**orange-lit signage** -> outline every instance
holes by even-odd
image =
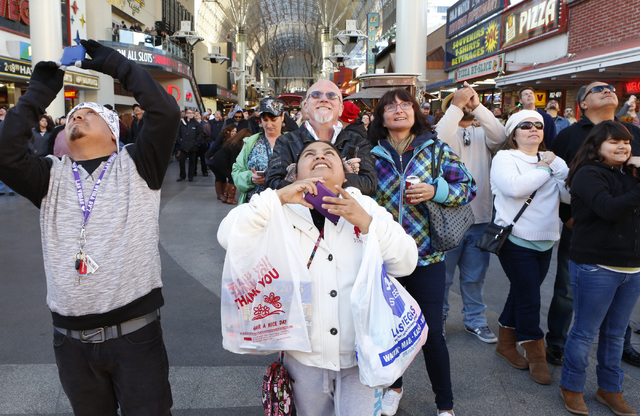
[[[68,91],[64,91],[64,95],[65,99],[69,98],[70,99],[74,98],[72,99],[78,98],[77,93],[79,91],[75,90],[70,90]]]
[[[177,102],[179,100],[181,96],[181,92],[179,88],[177,86],[173,85],[167,85],[167,92],[175,98]],[[175,90],[177,93],[177,98],[176,95],[174,93]]]

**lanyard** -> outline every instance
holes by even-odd
[[[314,259],[316,252],[319,246],[320,242],[323,237],[324,231],[324,227],[321,231],[319,236],[315,244],[307,265],[307,269],[309,269],[313,259]]]
[[[85,227],[88,221],[97,197],[98,191],[102,182],[102,179],[106,171],[117,154],[113,153],[109,158],[105,164],[102,171],[99,176],[94,185],[94,187],[87,203],[85,205],[85,201],[82,184],[79,174],[78,166],[74,160],[72,166],[72,171],[74,176],[79,204],[83,213],[83,217],[81,233],[81,237],[84,237]]]

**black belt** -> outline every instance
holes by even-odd
[[[136,331],[141,328],[158,319],[160,315],[159,309],[144,315],[124,322],[120,324],[92,329],[82,330],[73,330],[61,328],[54,326],[54,330],[59,332],[72,338],[77,339],[84,343],[101,343],[107,340],[116,339]]]

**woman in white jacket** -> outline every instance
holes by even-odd
[[[509,293],[499,321],[501,328],[496,353],[518,369],[529,369],[532,379],[541,384],[547,385],[551,383],[551,376],[545,360],[544,334],[539,325],[540,301],[540,287],[548,271],[554,243],[560,238],[560,228],[558,216],[559,201],[569,202],[570,196],[564,182],[568,174],[568,168],[565,162],[551,152],[545,151],[543,137],[543,118],[537,111],[523,110],[510,117],[505,126],[508,138],[504,150],[499,151],[493,159],[490,175],[490,179],[496,212],[495,223],[502,226],[508,226],[535,190],[533,200],[515,224],[511,234],[499,254],[499,260],[510,282]],[[517,351],[516,342],[525,349],[526,359]]]
[[[309,336],[312,352],[288,351],[285,355],[284,364],[294,380],[293,389],[296,408],[299,415],[379,415],[383,389],[374,389],[360,383],[355,350],[355,328],[349,300],[351,291],[362,261],[363,241],[369,238],[377,238],[387,272],[395,276],[405,276],[413,271],[417,263],[417,248],[414,241],[384,208],[355,188],[342,189],[341,185],[345,182],[344,169],[339,152],[329,143],[319,141],[309,143],[301,151],[297,165],[297,182],[277,190],[268,189],[253,196],[250,202],[232,210],[221,224],[218,233],[219,242],[226,248],[237,231],[258,233],[266,228],[274,211],[283,210],[287,222],[292,225],[303,257],[295,260],[306,266],[310,260],[309,272],[312,286],[311,326]],[[338,196],[324,198],[328,211],[341,217],[335,225],[325,218],[304,199],[304,193],[317,193],[316,185],[319,181]]]

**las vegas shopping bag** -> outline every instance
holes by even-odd
[[[395,278],[387,274],[383,262],[378,242],[375,238],[368,238],[365,242],[362,266],[354,284],[350,299],[356,332],[356,350],[360,381],[371,387],[387,387],[403,374],[426,341],[428,329],[425,319],[417,303]]]

